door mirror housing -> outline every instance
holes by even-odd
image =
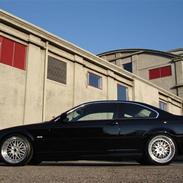
[[[62,115],[61,113],[60,120],[62,122],[68,122],[69,120],[67,117],[67,113],[63,113]]]

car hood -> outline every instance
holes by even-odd
[[[0,130],[0,135],[4,133],[11,132],[15,132],[21,130],[22,131],[30,129],[34,129],[37,128],[35,129],[44,128],[42,127],[47,126],[45,125],[51,122],[47,121],[46,122],[42,122],[31,124],[16,126],[3,129]]]

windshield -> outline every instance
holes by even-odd
[[[71,113],[78,109],[78,108],[83,107],[86,105],[84,104],[77,106],[67,111],[52,119],[51,121],[56,122],[62,119],[66,118],[66,116],[67,116]]]

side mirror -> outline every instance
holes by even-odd
[[[64,122],[68,122],[67,114],[65,113],[63,113],[60,118],[61,121]]]

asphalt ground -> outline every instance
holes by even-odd
[[[4,166],[2,163],[0,166],[0,182],[7,183],[54,183],[100,183],[134,183],[183,183],[183,162],[179,162],[173,163],[167,166],[142,166],[137,163],[133,162],[121,162],[119,163],[115,162],[105,162],[83,161],[75,161],[71,162],[57,162],[59,163],[51,162],[43,162],[42,164],[35,166],[28,166],[16,167]]]

